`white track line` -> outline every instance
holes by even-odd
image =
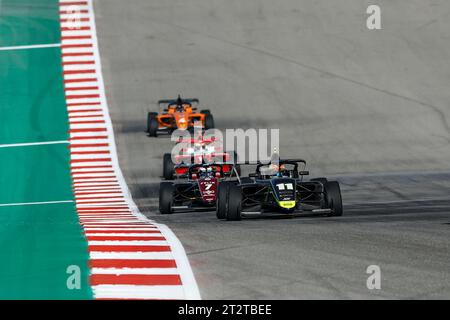
[[[32,45],[16,46],[4,47],[0,47],[0,51],[20,50],[33,49],[49,48],[60,47],[61,45],[60,43],[56,43],[54,44],[48,44]]]
[[[4,204],[0,204],[0,207],[20,206],[41,205],[54,204],[68,203],[72,203],[75,201],[71,200],[65,200],[63,201],[56,201],[38,202],[20,203],[14,203]]]
[[[71,143],[68,141],[60,140],[62,141],[56,141],[38,142],[27,143],[11,144],[4,144],[0,145],[0,148],[4,148],[21,147],[35,146],[44,145],[66,144],[67,144]]]

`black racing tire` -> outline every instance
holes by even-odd
[[[172,156],[170,153],[166,153],[163,157],[163,176],[165,180],[172,180],[174,179],[175,169],[174,170],[175,165],[172,160]]]
[[[172,214],[173,212],[172,206],[173,204],[173,199],[175,188],[172,182],[161,182],[160,184],[159,197],[159,210],[161,214]]]
[[[157,137],[158,133],[157,131],[158,131],[159,126],[157,118],[157,113],[151,112],[148,113],[147,124],[147,133],[148,133],[150,137]]]
[[[151,118],[156,117],[157,117],[157,113],[155,112],[148,112],[147,119],[147,127],[146,132],[149,133],[150,129],[150,122]]]
[[[200,113],[203,114],[211,114],[211,111],[208,109],[204,109],[206,110],[201,110]]]
[[[229,183],[225,181],[219,184],[216,203],[216,214],[217,218],[222,220],[226,218],[226,214],[228,198]]]
[[[327,216],[342,216],[343,214],[343,207],[341,193],[339,183],[336,181],[330,181],[325,184],[325,192],[326,200],[328,208],[332,209],[331,213],[327,214]]]
[[[328,181],[328,179],[326,178],[321,178],[323,177],[319,178],[310,179],[310,181],[312,181],[321,182],[324,186]]]
[[[213,114],[205,114],[204,125],[204,129],[206,130],[215,128],[214,119],[212,115]]]
[[[227,206],[226,219],[229,221],[237,221],[241,220],[241,215],[242,205],[241,207],[242,199],[242,190],[240,186],[235,185],[231,185],[229,186],[228,197],[228,202]]]

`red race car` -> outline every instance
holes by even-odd
[[[210,164],[214,163],[223,165],[223,170],[225,175],[230,175],[232,170],[233,164],[237,163],[237,156],[235,152],[224,152],[222,144],[213,137],[207,138],[200,136],[195,139],[188,139],[182,138],[177,141],[179,154],[176,154],[173,158],[171,153],[164,154],[163,159],[163,177],[167,180],[173,180],[175,173],[175,167],[180,164]],[[240,166],[236,164],[235,168],[240,172]]]
[[[218,186],[225,176],[224,165],[220,164],[195,164],[191,165],[180,165],[175,168],[178,179],[176,181],[168,182],[161,182],[159,194],[159,209],[161,214],[170,214],[176,211],[215,210],[216,206],[216,201]]]

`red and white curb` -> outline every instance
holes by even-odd
[[[141,214],[132,199],[118,163],[113,131],[104,90],[92,0],[60,0],[60,12],[62,41],[61,45],[66,99],[70,124],[70,139],[71,169],[77,212],[87,238],[91,269],[90,282],[96,299],[200,299],[199,291],[183,247],[177,238],[166,226],[155,223]]]

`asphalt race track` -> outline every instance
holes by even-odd
[[[450,298],[450,65],[450,2],[444,0],[376,1],[382,9],[382,30],[370,31],[366,28],[366,7],[374,1],[348,0],[169,0],[96,0],[95,4],[97,24],[107,94],[116,136],[121,167],[135,199],[143,213],[172,228],[186,249],[203,298],[215,299],[410,298],[419,299]],[[281,128],[281,156],[306,158],[313,176],[334,176],[342,183],[345,217],[252,218],[237,222],[218,221],[213,213],[182,213],[163,217],[157,214],[157,190],[162,170],[162,154],[171,150],[172,143],[168,137],[150,138],[145,135],[147,110],[156,110],[157,99],[174,97],[178,94],[200,98],[203,108],[211,109],[218,128]],[[382,273],[381,290],[368,290],[366,268],[370,265],[379,265]]]

